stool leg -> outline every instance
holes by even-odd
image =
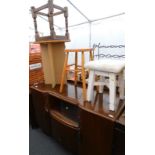
[[[75,81],[74,82],[75,85],[77,85],[77,69],[78,61],[77,52],[75,52],[75,65],[74,78]]]
[[[109,75],[109,110],[115,111],[116,96],[116,75],[112,73]]]
[[[84,51],[82,51],[82,80],[83,90],[83,94],[84,102],[86,99],[86,87],[85,74],[84,61]]]
[[[60,87],[59,92],[62,93],[63,89],[65,76],[66,74],[66,70],[68,59],[68,55],[69,53],[67,51],[67,55],[66,53],[65,58],[63,70],[62,74]]]
[[[94,84],[95,81],[94,72],[93,70],[90,70],[89,75],[88,84],[87,95],[87,99],[88,101],[92,101],[93,94]]]
[[[124,99],[125,95],[124,90],[124,85],[125,85],[123,73],[122,71],[119,76],[119,91],[120,95],[119,93],[120,99]]]
[[[92,49],[91,51],[90,49],[90,61],[94,60],[93,59]]]
[[[103,89],[104,85],[99,85],[99,93],[103,93]],[[98,81],[103,82],[105,81],[105,77],[101,76],[100,75],[100,80]]]

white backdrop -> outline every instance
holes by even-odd
[[[105,19],[94,22],[92,22],[91,27],[91,29],[89,23],[84,24],[76,26],[72,26],[80,23],[87,22],[87,19],[80,14],[67,0],[54,0],[54,4],[59,5],[62,7],[68,6],[69,15],[68,19],[69,25],[70,42],[66,43],[66,49],[69,48],[85,48],[92,47],[94,43],[96,44],[100,43],[102,45],[120,45],[120,44],[124,45],[125,43],[124,31],[125,21],[125,14],[123,14],[119,16],[115,16],[110,18],[106,18],[106,17],[112,16],[124,12],[124,4],[123,0],[118,0],[117,2],[114,0],[97,0],[93,1],[85,0],[86,1],[78,0],[70,0],[88,19],[92,20],[96,19],[103,18]],[[65,25],[64,24],[64,19],[63,15],[58,16],[54,17],[54,21],[56,34],[64,35],[65,34],[64,29]],[[44,36],[49,35],[49,26],[47,21],[46,20],[39,17],[37,17],[38,29],[40,33],[41,36]],[[34,41],[34,31],[33,20],[30,13],[29,24],[29,39],[30,41]],[[47,3],[47,0],[42,0],[38,1],[36,0],[32,0],[29,5],[32,6],[38,7],[42,5]],[[71,60],[72,54],[69,59],[69,60],[72,64],[72,58]],[[123,52],[124,55],[124,51],[120,51]],[[57,27],[59,26],[60,28]]]

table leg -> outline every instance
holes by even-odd
[[[87,100],[90,101],[92,100],[93,96],[94,82],[95,82],[94,79],[95,81],[94,75],[94,71],[90,70],[89,75],[88,83],[87,96]]]
[[[109,110],[115,111],[116,96],[116,75],[112,73],[109,75]]]

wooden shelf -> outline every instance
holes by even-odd
[[[43,40],[33,42],[35,43],[55,43],[66,42],[70,42],[70,40],[62,40],[56,39],[58,40]]]
[[[68,102],[73,105],[78,106],[79,104],[78,100],[77,100],[73,98],[69,98],[68,96],[64,96],[63,94],[57,93],[56,91],[53,91],[49,92],[50,95],[62,100],[66,102]]]
[[[74,129],[79,130],[79,124],[76,122],[63,115],[59,112],[55,110],[50,110],[50,113],[52,117],[61,123],[70,127]]]

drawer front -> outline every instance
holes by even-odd
[[[61,144],[68,150],[74,154],[74,155],[77,154],[78,154],[78,148],[79,144],[78,146],[79,136],[79,131],[64,125],[65,124],[62,124],[58,121],[52,118],[51,122],[52,126],[52,136]]]

